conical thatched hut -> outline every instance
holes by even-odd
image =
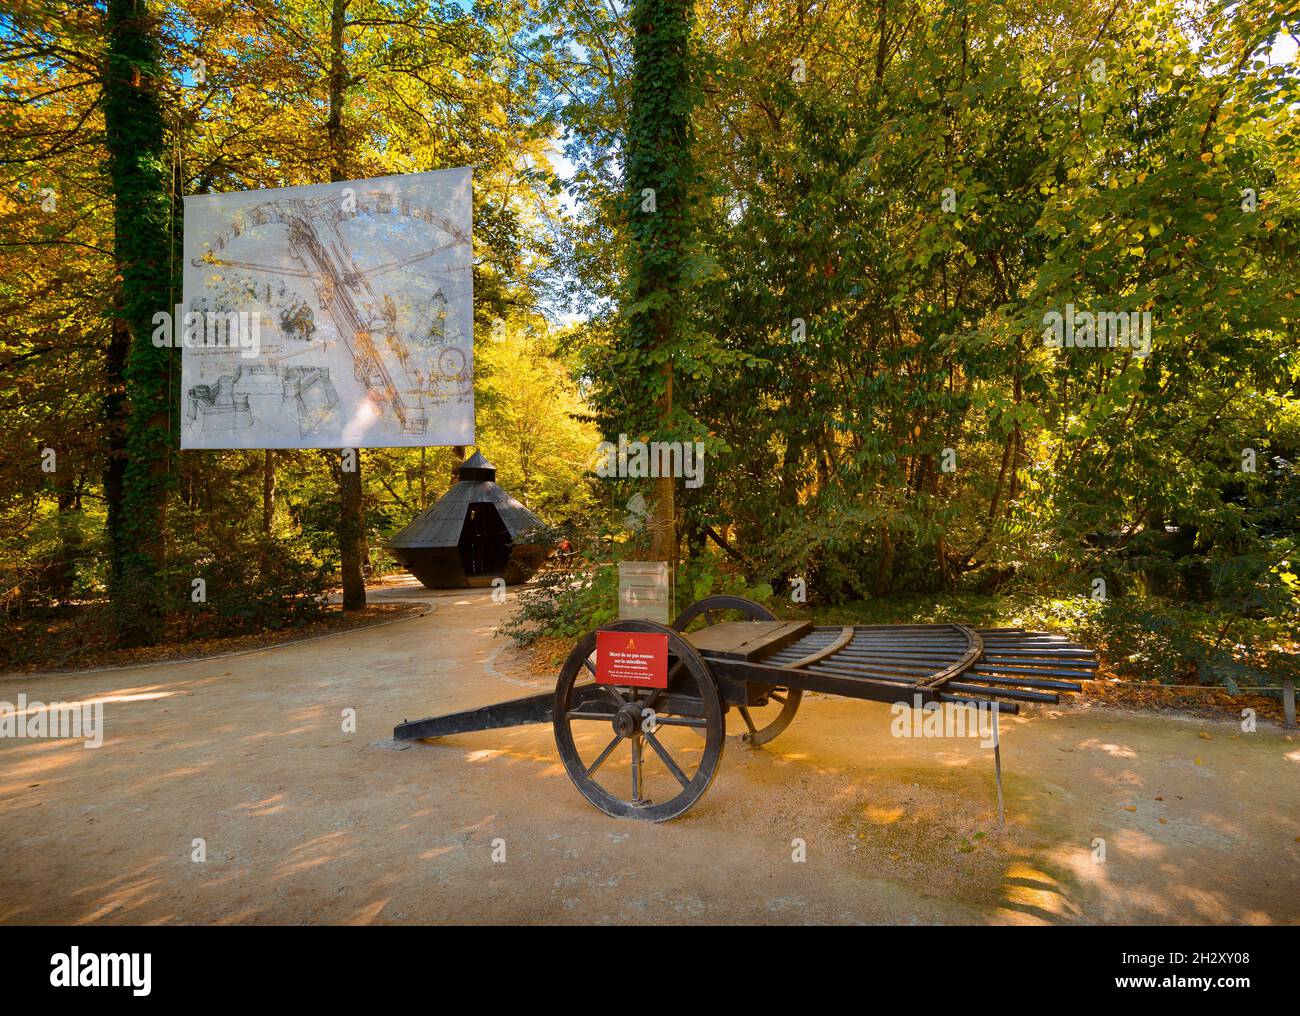
[[[545,523],[495,483],[496,468],[477,452],[456,469],[458,480],[449,491],[384,545],[426,588],[447,588],[490,585],[494,578],[503,578],[509,585],[526,581],[546,557],[547,548],[530,539]]]

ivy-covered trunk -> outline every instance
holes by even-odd
[[[106,530],[109,546],[109,589],[115,601],[122,577],[122,561],[126,547],[126,539],[122,529],[122,509],[126,455],[126,420],[128,412],[125,389],[125,370],[131,343],[131,335],[121,315],[120,283],[114,298],[114,312],[104,366],[105,380],[102,408],[106,435],[106,456],[103,477],[104,498],[106,511]]]
[[[363,609],[367,603],[363,567],[367,555],[362,498],[361,449],[356,448],[348,464],[353,468],[337,470],[340,512],[337,533],[340,549],[340,565],[342,585],[342,606],[345,611]],[[328,81],[328,115],[326,125],[331,159],[330,178],[334,183],[347,179],[347,145],[343,127],[343,114],[349,81],[343,41],[349,0],[333,0],[331,11],[330,65]]]
[[[110,590],[120,639],[126,646],[155,642],[162,633],[167,598],[161,574],[166,506],[170,485],[170,350],[152,345],[153,314],[171,309],[170,178],[160,94],[162,76],[152,20],[145,0],[108,0],[106,11],[108,46],[104,80],[104,109],[108,163],[114,198],[114,254],[120,297],[117,311],[129,337],[123,372],[125,415],[121,444],[122,459],[108,469],[120,469],[120,506],[109,505],[114,556]]]
[[[692,176],[690,118],[693,97],[689,63],[693,5],[692,0],[637,0],[633,12],[633,72],[625,173],[627,182],[632,243],[629,279],[631,300],[628,312],[628,349],[620,359],[626,373],[636,376],[650,414],[635,406],[628,414],[654,439],[669,440],[686,436],[674,433],[673,392],[673,356],[684,337],[682,293],[693,222],[689,199]],[[650,524],[651,556],[675,567],[677,559],[674,477],[666,476],[655,480]]]

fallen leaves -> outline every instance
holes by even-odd
[[[329,607],[322,619],[305,625],[217,638],[176,639],[155,646],[132,649],[120,649],[101,603],[68,612],[51,625],[31,626],[21,635],[22,657],[4,663],[19,672],[57,671],[134,665],[172,660],[208,657],[269,647],[322,635],[367,627],[383,622],[415,615],[426,608],[416,603],[372,604],[359,611],[344,612],[336,605]]]

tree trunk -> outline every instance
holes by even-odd
[[[108,537],[110,554],[108,584],[110,593],[115,595],[122,583],[122,564],[126,549],[126,537],[122,529],[122,502],[126,457],[125,424],[127,412],[124,374],[131,338],[121,314],[120,293],[115,295],[115,314],[111,323],[110,338],[105,361],[105,394],[102,407],[106,430],[107,451],[103,479],[104,496],[106,509],[106,533]]]
[[[52,575],[51,592],[54,598],[64,602],[71,598],[78,566],[83,550],[83,544],[80,525],[81,519],[81,506],[77,480],[66,464],[63,470],[56,472],[55,479],[57,506],[56,522],[59,539],[59,548]]]
[[[883,78],[886,67],[888,49],[887,14],[887,0],[879,0],[877,20],[877,31],[878,35],[875,68],[875,83],[878,88],[883,84]]]
[[[419,484],[420,498],[420,511],[423,512],[427,509],[427,483],[426,448],[421,446],[420,453]]]
[[[670,475],[655,479],[653,503],[649,523],[649,532],[651,539],[650,556],[653,561],[668,561],[670,571],[675,571],[678,557],[675,506],[675,478]],[[672,368],[669,362],[663,366],[665,392],[660,404],[661,419],[667,419],[672,407]]]
[[[263,480],[262,533],[264,537],[270,537],[272,530],[274,513],[276,481],[275,466],[275,453],[273,449],[264,449]]]
[[[642,308],[628,314],[626,347],[635,354],[646,387],[645,409],[635,405],[627,412],[629,422],[654,440],[682,439],[680,424],[674,412],[672,355],[683,336],[683,288],[693,222],[690,200],[692,178],[690,123],[693,95],[690,68],[690,41],[694,4],[688,0],[636,0],[632,10],[633,64],[625,163],[631,235],[632,305]],[[649,529],[652,559],[667,561],[675,570],[678,556],[674,477],[656,478]]]
[[[347,611],[365,608],[366,604],[363,564],[366,556],[364,519],[362,499],[361,450],[355,448],[355,470],[338,470],[340,517],[337,532],[339,541],[343,591],[343,609]],[[349,0],[333,0],[330,25],[330,66],[328,78],[328,112],[326,125],[330,156],[330,180],[335,182],[347,179],[348,154],[343,125],[343,114],[349,83],[344,50],[344,31]]]
[[[1018,415],[1013,430],[1013,438],[1010,467],[1010,476],[1007,504],[1008,516],[1019,496],[1020,486],[1019,472],[1023,464],[1024,453],[1023,436]],[[1020,343],[1017,339],[1017,354],[1014,368],[1013,397],[1014,405],[1018,408],[1022,401],[1022,383],[1020,369]]]
[[[115,579],[111,592],[119,637],[123,645],[147,644],[161,637],[167,600],[161,576],[170,467],[171,422],[171,350],[152,345],[153,314],[170,309],[174,290],[169,227],[174,202],[158,84],[162,79],[152,21],[144,0],[108,0],[105,20],[108,48],[103,86],[106,148],[114,201],[114,260],[121,283],[120,314],[130,338],[124,368],[126,415],[124,431],[120,505],[109,532],[117,540]]]
[[[890,528],[886,524],[881,527],[881,557],[873,589],[873,595],[878,598],[887,594],[892,584],[895,550]]]
[[[459,480],[459,468],[465,459],[467,450],[465,446],[452,446],[453,465],[449,474],[450,481],[447,490],[449,491]]]
[[[365,550],[362,505],[362,490],[360,477],[361,459],[360,449],[356,449],[355,471],[338,470],[341,513],[337,531],[340,548],[343,596],[342,604],[345,611],[363,609],[367,603],[363,569]]]

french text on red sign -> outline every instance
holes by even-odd
[[[668,636],[663,634],[631,632],[597,631],[596,682],[601,683],[636,687],[667,688]]]

